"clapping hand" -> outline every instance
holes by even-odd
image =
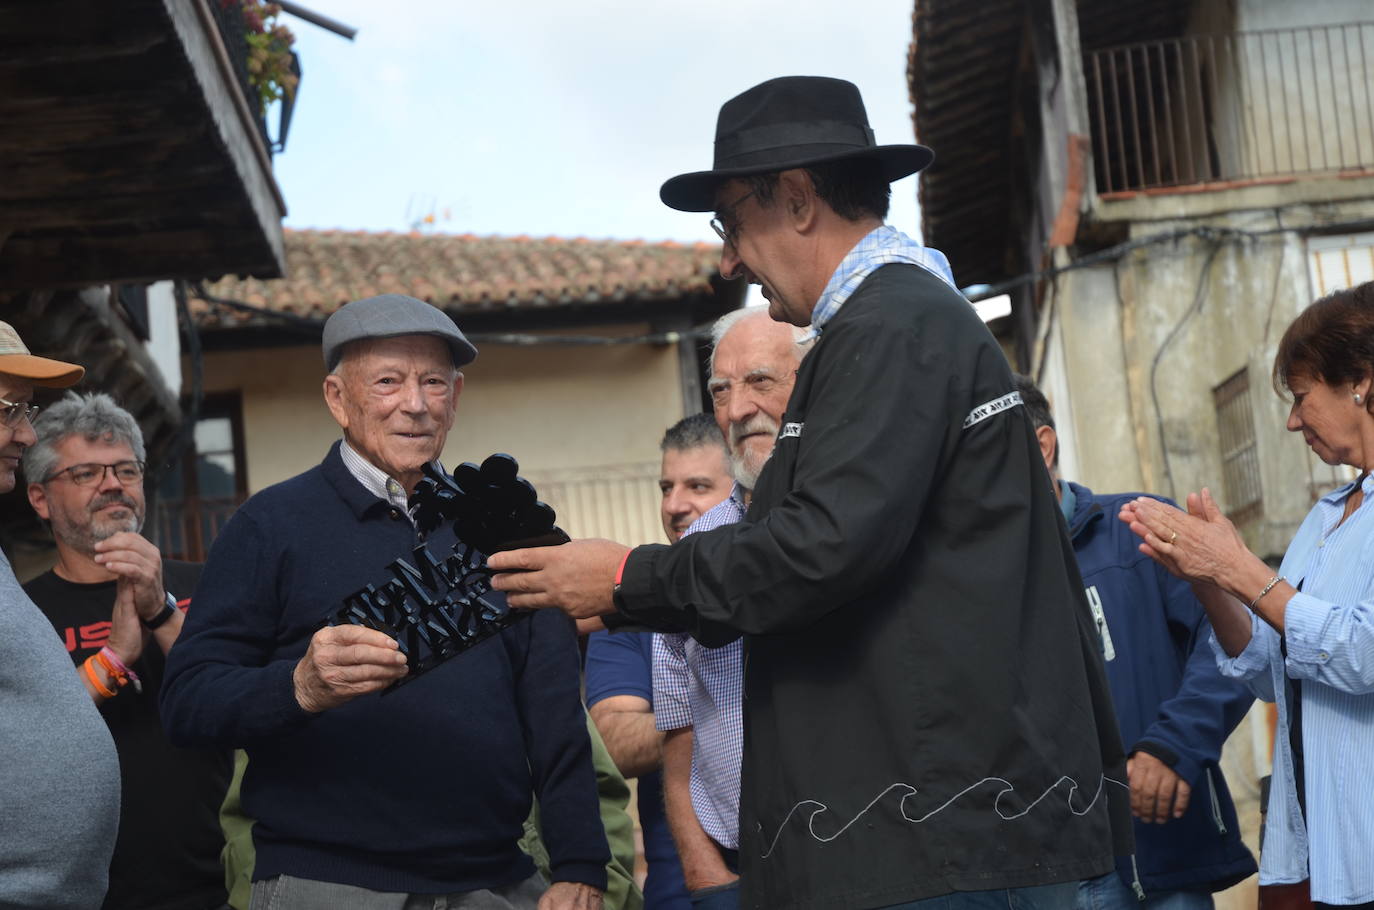
[[[1190,493],[1186,499],[1187,511],[1148,497],[1141,497],[1124,505],[1118,515],[1142,541],[1139,549],[1159,562],[1174,575],[1185,580],[1212,584],[1226,588],[1226,580],[1236,566],[1243,565],[1247,557],[1253,559],[1235,527],[1222,513],[1208,489],[1204,487],[1200,493]]]

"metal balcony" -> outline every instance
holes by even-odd
[[[1206,35],[1118,46],[1087,53],[1085,67],[1098,193],[1104,194],[1161,188],[1292,179],[1312,175],[1374,173],[1374,21],[1338,25]]]

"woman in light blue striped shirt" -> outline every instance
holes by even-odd
[[[1324,463],[1356,467],[1359,478],[1322,498],[1308,515],[1288,549],[1278,574],[1250,551],[1206,490],[1187,496],[1187,513],[1146,498],[1124,507],[1121,516],[1143,540],[1142,550],[1193,585],[1211,620],[1220,665],[1224,674],[1246,681],[1258,697],[1276,703],[1279,722],[1260,874],[1261,885],[1309,881],[1311,897],[1318,905],[1374,905],[1374,504],[1374,388],[1374,282],[1313,302],[1286,330],[1275,359],[1274,380],[1294,397],[1286,428],[1299,433]]]

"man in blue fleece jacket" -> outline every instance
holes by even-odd
[[[169,736],[177,744],[245,748],[249,756],[241,803],[255,823],[254,905],[289,908],[351,907],[362,910],[422,906],[505,910],[593,910],[600,907],[609,853],[599,815],[589,740],[580,699],[578,658],[572,622],[548,610],[523,620],[382,698],[380,693],[407,671],[396,640],[371,628],[320,625],[354,591],[387,581],[386,565],[422,544],[442,561],[458,542],[450,525],[420,533],[407,511],[407,496],[441,452],[462,386],[462,368],[477,352],[444,313],[414,298],[387,295],[349,303],[331,316],[324,329],[325,401],[344,433],[319,466],[253,496],[227,523],[214,543],[181,637],[169,656],[160,707]],[[517,843],[536,795],[554,883],[547,891]]]
[[[1118,872],[1080,883],[1079,910],[1121,910],[1125,908],[1192,910],[1213,906],[1211,894],[1254,874],[1256,864],[1240,838],[1235,809],[1218,765],[1223,742],[1243,717],[1254,698],[1245,687],[1220,676],[1208,641],[1212,629],[1190,586],[1138,551],[1138,539],[1115,517],[1122,503],[1137,498],[1137,493],[1096,495],[1086,487],[1059,479],[1057,437],[1047,399],[1027,376],[1015,377],[1056,489],[1102,644],[1108,678],[1123,742],[1127,747],[1136,854],[1118,859]]]

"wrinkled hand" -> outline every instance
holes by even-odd
[[[336,707],[362,695],[382,690],[407,673],[406,660],[395,640],[381,632],[361,626],[344,625],[326,627],[315,633],[305,654],[293,672],[296,699],[304,710],[317,713]]]
[[[134,605],[134,595],[133,588],[118,584],[116,590],[116,596],[111,618],[111,628],[107,644],[126,666],[131,666],[141,656],[144,640],[144,632]]]
[[[538,904],[538,910],[600,910],[603,906],[603,892],[586,884],[566,882],[556,882],[544,893]]]
[[[1191,786],[1174,771],[1154,756],[1144,752],[1136,752],[1126,761],[1132,813],[1144,823],[1164,824],[1172,818],[1182,818],[1190,802]]]
[[[94,560],[117,576],[117,589],[131,588],[138,616],[149,621],[164,610],[166,599],[161,573],[161,555],[157,547],[139,533],[124,531],[96,543]]]
[[[518,608],[558,607],[575,619],[585,619],[614,612],[612,596],[616,573],[629,548],[609,540],[589,539],[569,542],[558,546],[533,548],[496,553],[488,558],[488,566],[498,573],[492,580],[493,587],[506,592],[509,605]]]
[[[1141,497],[1122,506],[1119,516],[1142,541],[1139,550],[1155,559],[1174,575],[1190,582],[1204,582],[1229,590],[1227,581],[1232,571],[1253,558],[1235,527],[1222,513],[1206,487],[1199,493],[1190,493],[1186,499],[1188,512],[1147,497]]]

